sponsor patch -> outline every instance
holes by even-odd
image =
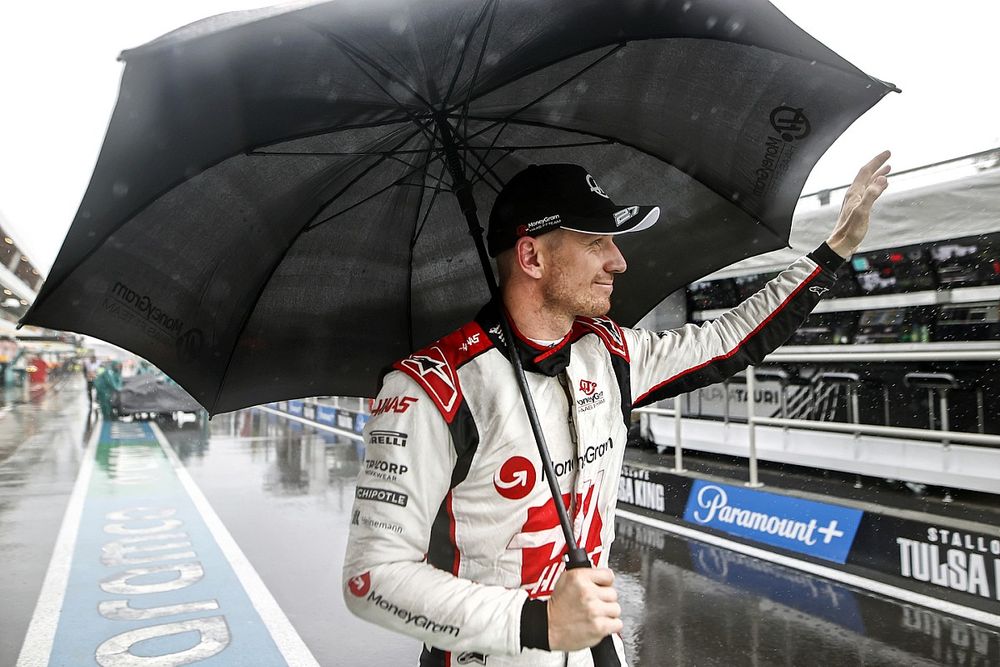
[[[441,634],[445,634],[455,637],[459,636],[460,631],[458,627],[436,622],[421,614],[417,614],[402,608],[371,590],[366,599],[380,609],[399,618],[407,625],[412,625],[418,628]]]
[[[621,329],[615,322],[608,318],[604,317],[592,318],[582,317],[577,319],[577,322],[584,327],[596,333],[602,340],[610,352],[628,361],[629,357],[628,350],[624,335]]]
[[[349,580],[348,585],[349,589],[354,596],[358,597],[362,597],[368,593],[371,587],[370,575],[369,571],[352,578]]]
[[[380,430],[374,430],[369,433],[368,443],[372,445],[388,445],[402,447],[406,447],[408,439],[408,434],[396,431]]]
[[[407,506],[408,496],[405,494],[388,490],[371,487],[366,487],[358,486],[356,492],[356,498],[360,500],[368,500],[386,503],[403,507]]]
[[[379,519],[374,519],[365,515],[361,514],[360,510],[355,510],[352,519],[352,524],[355,525],[363,526],[377,530],[388,531],[397,534],[401,534],[403,530],[401,525]]]
[[[487,658],[484,654],[471,652],[463,652],[456,657],[456,661],[458,665],[487,665]]]
[[[418,398],[409,396],[395,396],[377,399],[373,404],[371,408],[371,416],[377,416],[388,412],[399,413],[405,413],[412,404],[418,401]]]
[[[507,460],[496,472],[494,476],[494,484],[497,491],[501,496],[509,500],[517,500],[525,498],[533,489],[536,479],[536,474],[533,464],[526,458],[519,456],[514,456]]]
[[[863,513],[855,509],[697,480],[692,488],[684,515],[684,521],[713,528],[744,538],[840,563],[845,562]]]
[[[436,346],[431,346],[425,350],[415,354],[399,362],[398,366],[417,381],[432,399],[449,422],[453,419],[458,407],[460,395],[458,388],[458,382],[454,371],[440,348]]]
[[[550,497],[544,505],[529,508],[527,519],[521,530],[510,541],[507,548],[521,550],[521,582],[531,599],[544,599],[550,597],[560,575],[565,570],[567,547],[563,532],[560,528],[554,500]],[[573,517],[574,531],[580,544],[595,567],[603,550],[601,535],[603,524],[598,507],[598,490],[604,474],[603,470],[582,494],[578,494],[576,504],[572,506],[570,494],[563,494],[561,500],[566,507],[575,506],[576,512]]]
[[[373,478],[382,479],[388,481],[395,481],[400,477],[406,474],[409,468],[407,465],[378,459],[367,459],[365,462],[365,471],[368,477]]]
[[[639,206],[631,206],[614,213],[614,217],[617,228],[626,222],[638,214]]]

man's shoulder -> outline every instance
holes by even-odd
[[[457,369],[493,347],[492,340],[477,322],[472,321],[394,363],[392,368],[405,374],[418,384],[429,396],[449,423],[454,419],[463,397]]]
[[[629,361],[629,352],[627,339],[623,328],[610,318],[606,317],[590,317],[578,316],[574,323],[576,339],[591,333],[596,334],[611,354],[623,358],[626,362]]]

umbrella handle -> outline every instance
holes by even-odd
[[[608,634],[599,643],[591,648],[594,667],[620,667],[621,663],[614,645],[612,637]],[[568,556],[567,570],[582,568],[588,568],[592,566],[583,548],[576,547],[569,549]]]

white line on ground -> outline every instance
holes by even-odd
[[[289,667],[319,667],[318,663],[232,536],[226,528],[186,469],[157,425],[150,423],[153,432],[172,465],[178,477],[241,583],[249,598],[271,635]]]
[[[345,437],[356,440],[363,441],[364,437],[354,432],[333,427],[300,417],[266,407],[262,406],[254,406],[255,409],[274,414],[318,429],[327,431]]]
[[[882,595],[929,608],[942,612],[1000,628],[1000,615],[943,600],[850,573],[757,548],[694,529],[623,510],[618,510],[617,515],[627,519],[662,529],[662,530],[750,556],[762,560],[789,567]]]
[[[44,667],[48,664],[64,598],[84,504],[95,461],[96,444],[102,429],[102,419],[98,417],[86,447],[83,452],[81,466],[67,506],[38,600],[17,661],[17,667]]]

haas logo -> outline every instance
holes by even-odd
[[[544,505],[529,508],[526,522],[520,532],[512,538],[507,549],[521,549],[521,584],[532,599],[549,597],[554,589],[555,583],[565,568],[566,542],[558,520],[554,500],[550,498]],[[603,523],[598,507],[597,491],[605,473],[601,472],[596,482],[591,484],[585,492],[577,495],[576,510],[573,517],[574,532],[579,546],[583,547],[592,563],[597,566],[603,548],[601,537]],[[570,495],[563,493],[562,502],[569,508]]]
[[[349,580],[348,585],[349,589],[354,596],[358,597],[362,597],[368,593],[371,587],[370,576],[370,572],[366,572]]]
[[[517,500],[525,498],[535,486],[536,474],[533,464],[526,458],[519,456],[514,456],[506,461],[494,475],[494,484],[498,493],[505,498],[511,500]]]
[[[581,379],[579,385],[579,390],[588,396],[592,396],[597,387],[596,383],[592,381]]]

